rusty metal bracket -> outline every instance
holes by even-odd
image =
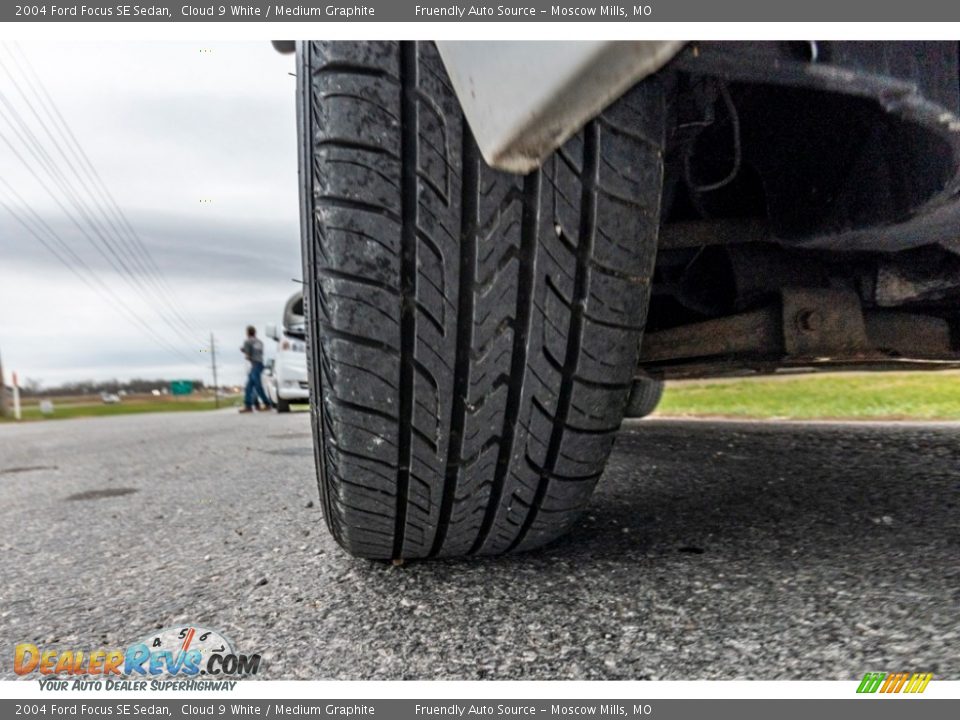
[[[948,320],[939,317],[905,312],[873,309],[865,312],[856,293],[848,288],[786,288],[781,291],[781,303],[743,313],[653,332],[643,338],[638,374],[661,378],[721,375],[739,371],[771,372],[778,368],[832,369],[905,367],[908,363],[922,367],[956,367],[960,359],[960,350],[957,346]]]
[[[869,352],[872,348],[867,334],[859,297],[854,291],[845,289],[831,289],[785,288],[782,292],[782,311],[784,348],[788,356],[816,358],[845,357]]]
[[[782,354],[781,332],[775,308],[765,308],[754,311],[651,333],[642,339],[641,363],[653,363],[686,358],[748,354],[760,352]]]

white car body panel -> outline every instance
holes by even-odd
[[[437,46],[461,105],[484,159],[493,167],[510,172],[525,173],[535,169],[552,152],[593,117],[637,82],[658,70],[678,53],[685,43],[681,41],[501,41],[440,41]]]
[[[293,343],[302,348],[306,342],[301,338],[289,336],[285,334],[280,340],[275,357],[272,377],[277,398],[285,400],[297,401],[309,399],[309,392],[306,356],[305,350],[292,350]],[[282,349],[285,343],[290,344],[290,349]]]
[[[269,374],[267,391],[274,403],[280,400],[300,403],[309,400],[309,390],[306,354],[305,325],[303,313],[303,295],[298,291],[285,303],[282,331],[278,333],[278,327],[271,325],[266,326],[266,335],[277,342],[276,352]]]

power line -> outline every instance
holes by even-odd
[[[52,165],[52,160],[23,121],[19,117],[20,131],[9,119],[4,111],[0,108],[0,117],[4,118],[19,140],[31,153],[40,165],[44,166],[50,178],[82,216],[100,241],[99,244],[63,203],[60,198],[38,174],[31,164],[23,156],[4,133],[0,132],[0,138],[15,156],[97,251],[104,258],[117,274],[122,277],[136,295],[140,296],[140,290],[132,279],[134,274],[127,263],[117,253],[112,244],[105,236],[60,170]],[[194,346],[201,344],[195,339],[188,336],[160,312],[155,309],[158,315],[181,339]],[[0,102],[11,111],[7,98],[0,91]]]
[[[127,269],[122,263],[120,268],[111,258],[94,240],[85,229],[63,204],[57,195],[49,187],[17,150],[4,133],[0,132],[0,139],[20,161],[83,235],[87,238],[94,247],[119,275],[123,277],[136,292],[136,287],[132,282],[129,275],[123,271]],[[181,338],[185,338],[188,344],[193,345],[201,344],[194,340],[181,334]],[[71,253],[76,261],[80,257],[71,249]],[[70,247],[62,238],[60,241],[63,247]],[[10,183],[4,180],[6,186],[12,189]],[[13,212],[9,206],[4,204],[8,211]],[[21,197],[17,194],[22,204],[26,205]],[[92,272],[88,265],[84,263],[85,267]],[[0,111],[0,118],[4,113]]]
[[[94,195],[87,183],[67,156],[56,137],[10,72],[9,68],[0,59],[0,65],[10,78],[28,107],[86,193],[97,207],[93,208],[67,177],[16,108],[1,91],[0,101],[16,123],[4,116],[19,141],[26,147],[73,206],[99,240],[106,253],[97,248],[118,274],[123,275],[133,291],[138,294],[147,290],[162,306],[166,306],[180,322],[180,327],[158,307],[154,308],[157,314],[173,331],[192,344],[197,344],[196,338],[184,334],[184,329],[191,334],[195,332],[171,304],[157,278],[148,271],[142,257],[123,236],[112,219],[105,212],[103,204]],[[139,286],[132,283],[133,275],[140,275],[151,281],[150,285]],[[96,243],[88,234],[84,233],[88,240],[96,247]],[[107,221],[104,225],[98,214]],[[110,240],[111,230],[114,241]],[[15,153],[23,161],[23,157]]]
[[[47,114],[53,126],[58,124],[65,144],[96,191],[97,197],[70,161],[57,139],[57,135],[49,128],[7,66],[0,59],[0,65],[8,75],[29,109],[37,119],[73,173],[95,203],[117,238],[123,245],[128,257],[132,257],[140,269],[166,297],[166,302],[175,303],[168,293],[172,291],[152,256],[115,201],[43,83],[21,48],[16,47],[23,58],[23,65],[8,47],[4,46],[8,55],[31,87],[35,98]],[[120,231],[114,221],[116,217],[124,231]],[[185,320],[180,318],[187,328],[193,330]],[[114,218],[110,217],[105,209],[111,210]],[[27,71],[32,77],[32,83],[27,76]],[[43,96],[37,91],[38,87],[43,91]],[[179,315],[176,308],[171,308]]]
[[[0,205],[10,213],[12,217],[42,244],[56,259],[81,280],[118,309],[130,321],[140,326],[150,337],[164,348],[173,352],[186,361],[199,364],[197,359],[188,357],[158,334],[147,321],[142,318],[120,298],[112,288],[100,278],[86,262],[74,252],[70,246],[30,207],[26,206],[28,211],[33,215],[32,221],[49,235],[46,239],[11,207],[0,199]],[[9,192],[22,201],[15,189],[0,177]],[[67,261],[50,243],[51,238],[72,262]],[[83,275],[78,266],[90,275]]]
[[[24,77],[32,81],[31,86],[38,101],[48,113],[52,123],[59,126],[66,144],[104,203],[125,232],[126,238],[139,254],[148,269],[148,274],[161,290],[176,317],[189,329],[199,333],[199,326],[192,317],[190,323],[182,315],[190,315],[179,303],[169,283],[144,242],[131,223],[117,202],[63,116],[58,106],[21,47],[15,43],[14,46],[22,58],[23,64],[7,46],[6,50],[10,58]],[[53,136],[48,129],[48,134]]]
[[[186,355],[159,335],[152,327],[131,308],[127,307],[123,300],[79,257],[69,247],[43,220],[39,218],[37,225],[51,234],[61,248],[66,247],[73,260],[90,273],[90,278],[78,270],[75,264],[65,259],[58,249],[51,244],[49,238],[45,238],[16,211],[0,198],[0,205],[49,252],[63,265],[89,287],[106,299],[109,303],[114,304],[119,312],[129,321],[140,327],[157,344],[189,363],[199,365],[199,361]],[[0,178],[2,182],[10,188],[9,183]],[[104,293],[108,293],[114,297],[105,297]]]
[[[141,288],[134,284],[132,278],[136,274],[126,260],[119,255],[115,246],[105,234],[88,205],[73,187],[69,181],[23,119],[0,90],[0,102],[6,110],[0,109],[0,115],[12,129],[18,140],[32,155],[65,197],[73,206],[99,240],[101,247],[85,230],[59,199],[41,179],[34,169],[13,146],[5,136],[0,135],[14,154],[62,209],[119,275],[123,276],[135,294],[141,294]],[[178,334],[192,344],[196,343],[195,339],[189,338],[164,315],[161,311],[157,310],[158,316]],[[16,122],[11,122],[7,112],[11,114]]]

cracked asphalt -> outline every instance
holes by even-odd
[[[13,645],[21,641],[62,648],[124,647],[154,629],[188,623],[223,630],[243,652],[262,652],[264,679],[854,679],[869,670],[933,672],[937,678],[960,679],[960,425],[736,423],[653,419],[626,423],[587,516],[569,536],[538,552],[502,558],[410,563],[402,567],[353,559],[337,547],[322,526],[307,414],[241,416],[223,411],[129,416],[0,426],[0,678],[12,678]]]

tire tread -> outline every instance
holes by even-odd
[[[481,159],[433,44],[312,42],[300,46],[304,257],[318,475],[327,523],[337,541],[356,555],[380,559],[500,553],[537,547],[565,532],[584,508],[606,462],[626,406],[646,312],[658,220],[663,124],[662,93],[656,81],[640,84],[574,136],[537,171],[523,178],[491,170]]]

